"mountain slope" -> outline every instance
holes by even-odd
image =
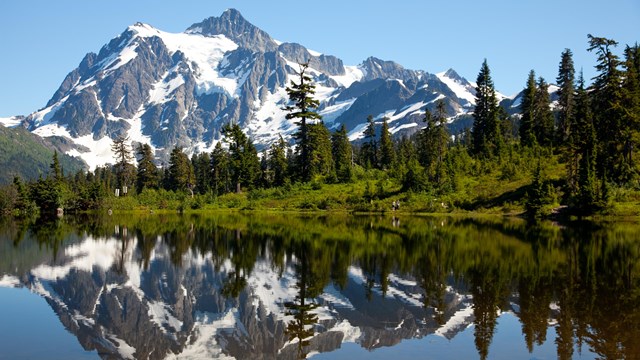
[[[288,101],[285,89],[296,76],[300,62],[310,62],[309,74],[317,86],[315,96],[321,103],[319,110],[327,126],[334,129],[345,123],[351,140],[357,140],[368,115],[372,115],[379,121],[385,116],[389,118],[391,132],[397,134],[412,132],[423,126],[422,117],[425,107],[434,108],[436,100],[443,99],[451,118],[472,111],[474,92],[472,84],[451,70],[436,76],[421,70],[409,70],[396,63],[371,57],[356,66],[347,66],[337,57],[310,51],[300,44],[278,42],[243,18],[237,10],[229,9],[219,17],[211,17],[191,26],[184,33],[168,33],[140,23],[132,25],[97,52],[87,54],[78,67],[69,73],[46,107],[29,115],[25,121],[29,130],[40,136],[66,138],[77,146],[66,153],[81,157],[91,168],[113,160],[108,147],[112,138],[125,134],[134,142],[148,143],[154,147],[159,158],[165,160],[173,147],[182,145],[188,153],[210,151],[221,138],[220,127],[229,122],[238,123],[260,148],[269,145],[281,135],[290,140],[296,127],[293,121],[285,119],[283,108]]]
[[[60,148],[64,148],[64,144],[57,144],[57,146],[47,139],[43,139],[30,133],[22,127],[7,128],[0,124],[0,170],[0,185],[12,183],[14,176],[18,176],[24,180],[36,180],[40,176],[46,176],[50,171],[49,167],[52,161],[54,150],[58,150],[60,153]],[[67,155],[60,154],[59,159],[62,167],[66,173],[73,173],[83,168],[83,164],[79,159],[73,158]]]

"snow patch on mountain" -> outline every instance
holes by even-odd
[[[460,99],[466,100],[471,104],[475,105],[475,95],[470,91],[469,87],[462,83],[457,79],[453,79],[447,76],[447,72],[442,72],[435,75],[444,83],[444,84],[448,86],[451,91],[453,91],[456,96]]]
[[[449,338],[453,332],[454,333],[461,328],[473,323],[472,319],[474,315],[473,312],[473,308],[472,304],[468,304],[468,305],[461,309],[455,312],[455,314],[443,325],[435,331],[434,335]]]
[[[23,120],[19,117],[14,116],[12,117],[4,118],[0,118],[0,125],[2,125],[8,128],[19,126],[22,121]]]

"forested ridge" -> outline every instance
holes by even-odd
[[[324,124],[317,110],[319,102],[314,99],[315,85],[307,74],[308,64],[300,64],[297,76],[287,89],[290,101],[286,107],[287,119],[296,121],[298,128],[292,145],[281,138],[260,153],[237,123],[226,124],[222,139],[211,153],[194,154],[191,158],[179,147],[172,149],[169,164],[156,164],[151,146],[137,143],[132,149],[127,138],[114,139],[112,146],[115,164],[86,172],[64,173],[56,153],[52,159],[48,176],[27,183],[18,177],[0,192],[0,211],[17,216],[54,214],[57,207],[72,212],[109,208],[114,210],[159,209],[175,210],[233,208],[241,209],[391,211],[393,203],[400,211],[421,212],[478,212],[523,213],[532,218],[540,218],[554,211],[574,215],[611,214],[640,215],[640,179],[635,150],[640,140],[640,50],[637,44],[620,47],[615,40],[588,35],[588,50],[594,55],[597,74],[590,82],[575,70],[572,51],[566,48],[560,55],[557,79],[557,101],[551,102],[548,80],[536,76],[534,69],[524,79],[524,89],[519,113],[511,115],[499,104],[488,61],[482,63],[476,82],[476,97],[472,128],[450,134],[448,123],[453,116],[440,100],[433,112],[424,110],[424,128],[411,137],[392,138],[386,118],[377,119],[369,115],[363,141],[351,145],[344,126],[332,133]]]

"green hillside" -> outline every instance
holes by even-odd
[[[48,173],[55,147],[51,142],[36,135],[32,134],[22,127],[8,128],[0,125],[0,170],[0,185],[11,183],[14,176],[19,176],[23,179],[28,180],[32,180],[37,179],[40,175],[44,176]],[[66,155],[59,154],[59,158],[65,173],[70,173],[75,172],[85,167],[84,163],[80,160]]]

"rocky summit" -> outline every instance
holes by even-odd
[[[312,51],[299,44],[276,41],[267,33],[248,22],[237,10],[229,9],[219,17],[211,17],[193,25],[181,33],[167,33],[147,24],[135,23],[97,52],[87,54],[76,69],[70,72],[44,108],[29,115],[21,123],[38,136],[63,138],[72,147],[64,149],[67,154],[80,157],[92,168],[114,161],[110,147],[113,138],[126,135],[134,143],[149,143],[154,149],[161,164],[175,146],[182,146],[188,154],[210,151],[221,138],[221,127],[230,122],[239,124],[259,149],[268,146],[281,135],[290,140],[297,127],[293,120],[287,120],[282,109],[288,102],[286,87],[294,80],[302,62],[310,63],[309,73],[317,87],[315,96],[320,102],[319,112],[326,126],[335,131],[343,123],[353,142],[362,137],[368,114],[380,122],[387,117],[393,135],[412,133],[422,127],[425,108],[434,108],[437,100],[444,99],[448,114],[452,119],[473,110],[475,92],[474,86],[451,69],[443,73],[433,74],[420,70],[409,70],[396,63],[371,57],[356,66],[346,65],[337,57]]]

